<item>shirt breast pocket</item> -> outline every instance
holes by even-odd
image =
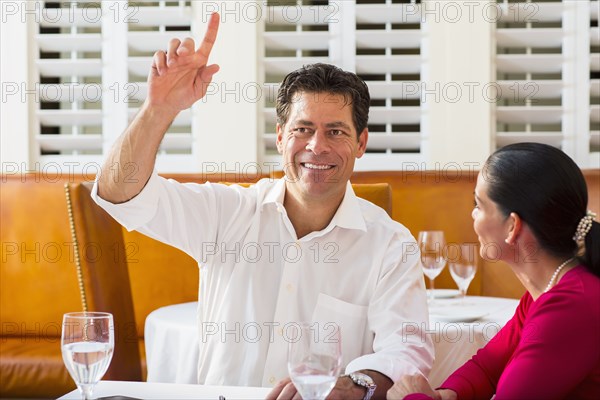
[[[342,365],[345,367],[349,362],[363,354],[363,347],[365,331],[367,320],[367,306],[353,304],[322,293],[320,293],[317,302],[316,306],[313,312],[312,321],[319,324],[319,329],[325,329],[325,335],[330,326],[334,324],[340,327],[341,331],[342,353]]]

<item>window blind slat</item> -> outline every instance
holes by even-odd
[[[67,150],[71,151],[76,150],[102,150],[102,134],[72,135],[62,134],[60,135],[37,135],[36,139],[38,142],[42,150],[47,151],[62,151]]]
[[[498,54],[496,59],[497,71],[504,73],[558,73],[562,71],[563,58],[562,54]]]
[[[560,148],[563,138],[562,132],[514,132],[510,132],[498,133],[496,137],[496,143],[498,147],[507,146],[505,145],[523,142],[536,142],[543,143]]]
[[[93,84],[65,83],[61,84],[39,84],[39,96],[42,101],[53,102],[65,102],[82,101],[99,102],[102,97],[102,88],[99,83]]]
[[[386,73],[407,74],[416,74],[420,73],[421,65],[421,55],[408,55],[386,56],[365,56],[361,55],[356,57],[356,72],[360,74],[382,74]]]
[[[39,34],[34,37],[41,51],[50,52],[65,52],[76,51],[97,52],[101,51],[101,34]]]
[[[340,18],[340,11],[338,7],[333,5],[319,6],[315,5],[307,6],[281,6],[276,5],[269,6],[265,17],[271,25],[277,25],[290,26],[301,25],[325,25],[338,22]]]
[[[593,122],[600,122],[600,105],[591,105],[590,108],[590,120]]]
[[[596,53],[594,54],[590,54],[590,68],[592,72],[600,72],[600,54]]]
[[[600,1],[590,1],[590,14],[591,20],[597,20],[599,19],[600,7]]]
[[[421,21],[421,5],[415,4],[356,4],[356,22],[360,24],[383,24],[387,23],[400,24],[419,24]]]
[[[398,98],[403,99],[420,99],[422,82],[416,81],[396,81],[392,82],[378,81],[367,81],[367,83],[372,100],[373,99]]]
[[[563,33],[562,28],[538,28],[534,29],[520,28],[499,28],[496,32],[497,45],[500,47],[506,47],[519,48],[523,47],[546,48],[553,48],[560,47],[563,39]]]
[[[79,76],[82,77],[91,77],[100,76],[102,72],[102,62],[98,59],[39,59],[36,63],[38,70],[42,76],[61,77]]]
[[[594,46],[599,46],[600,44],[600,28],[598,27],[594,27],[590,28],[590,44]]]
[[[384,47],[399,48],[419,48],[421,43],[421,37],[422,35],[420,30],[403,30],[394,34],[381,30],[358,30],[356,33],[356,44],[357,48],[380,48]]]
[[[151,32],[128,32],[128,46],[133,50],[153,53],[159,50],[166,50],[170,39],[175,38],[182,40],[187,37],[192,37],[190,30],[186,31]]]
[[[66,28],[76,27],[81,28],[100,28],[101,24],[101,17],[102,13],[99,8],[97,10],[89,8],[80,8],[70,9],[66,8],[58,9],[41,9],[36,16],[36,21],[39,21],[41,27]]]
[[[326,63],[330,60],[326,57],[304,57],[300,58],[290,57],[272,57],[270,58],[265,58],[264,63],[265,69],[270,73],[280,74],[284,75],[292,71],[302,67],[303,65],[315,63]]]
[[[596,97],[600,97],[600,79],[592,79],[591,81],[590,88],[590,92],[591,96]]]
[[[190,24],[192,12],[191,7],[187,6],[183,7],[175,6],[164,7],[148,6],[142,6],[140,7],[136,7],[135,12],[131,12],[130,17],[131,21],[135,20],[135,26],[140,27],[151,26],[149,27],[160,26],[186,26]]]
[[[369,114],[369,124],[418,124],[420,121],[420,107],[416,106],[392,107],[385,107],[371,106]]]
[[[559,2],[529,2],[509,3],[503,2],[497,4],[498,10],[496,15],[490,10],[487,18],[494,18],[499,17],[500,22],[518,22],[522,23],[551,22],[560,22],[563,16],[564,4]]]
[[[264,32],[264,38],[266,49],[289,50],[328,50],[328,42],[330,35],[328,32]]]
[[[503,80],[496,81],[501,88],[501,99],[513,100],[542,99],[560,98],[563,90],[563,83],[559,80],[520,81],[516,80],[511,81]]]
[[[534,107],[522,106],[498,106],[496,110],[497,121],[503,123],[540,124],[546,124],[559,123],[561,122],[563,110],[561,106],[538,106]]]
[[[102,122],[102,110],[38,110],[36,114],[42,126],[72,126],[76,125],[85,126],[99,126]]]

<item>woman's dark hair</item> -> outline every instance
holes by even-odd
[[[352,105],[353,120],[358,137],[367,126],[370,101],[370,96],[366,83],[354,73],[345,71],[333,65],[320,63],[307,65],[290,73],[285,77],[278,91],[276,109],[278,123],[284,125],[289,118],[290,108],[296,94],[301,92],[314,93],[329,93],[342,95],[346,103]]]
[[[542,247],[556,256],[567,258],[576,255],[579,251],[577,243],[572,239],[580,221],[586,214],[588,201],[587,185],[581,171],[572,159],[560,150],[551,146],[537,143],[519,143],[502,147],[489,157],[482,170],[482,175],[488,184],[488,197],[496,203],[502,213],[507,216],[512,212],[517,213],[530,227]],[[585,237],[585,252],[578,258],[595,274],[600,276],[600,224],[594,221],[590,230]]]

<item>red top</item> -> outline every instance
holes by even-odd
[[[514,316],[485,347],[479,350],[475,356],[452,374],[439,388],[453,389],[460,399],[489,399],[496,393],[495,400],[514,399],[600,399],[600,279],[581,265],[566,273],[557,285],[534,301],[528,292],[522,297]],[[428,399],[426,395],[410,395],[407,400]]]

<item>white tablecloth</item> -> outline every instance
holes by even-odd
[[[204,399],[217,400],[221,394],[226,400],[245,399],[264,399],[270,390],[266,388],[211,386],[157,383],[112,381],[102,381],[94,388],[93,395],[94,399],[111,396],[125,396],[140,399]],[[59,398],[66,400],[80,400],[81,396],[77,390],[75,390]]]
[[[430,377],[431,384],[435,386],[440,384],[448,375],[461,365],[494,336],[498,331],[514,314],[518,300],[501,298],[468,296],[462,306],[459,299],[436,299],[436,304],[431,309],[430,327],[428,333],[434,342],[436,357]],[[147,382],[186,383],[197,383],[197,366],[199,354],[199,337],[197,319],[198,302],[193,302],[164,307],[153,311],[147,318],[145,324],[145,338],[148,375]],[[454,322],[461,319],[461,313],[474,322]]]

